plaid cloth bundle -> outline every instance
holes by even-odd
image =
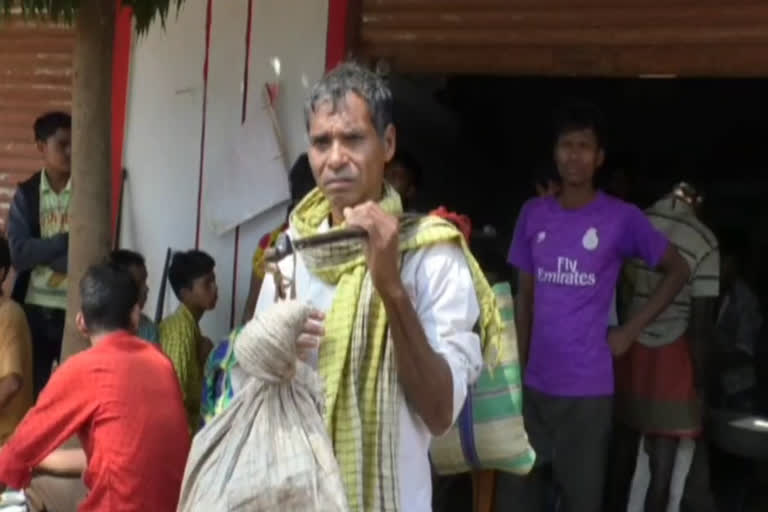
[[[430,456],[436,471],[441,474],[452,474],[482,469],[495,469],[522,475],[530,471],[535,461],[535,454],[529,443],[523,422],[521,376],[519,366],[512,294],[508,283],[498,283],[493,289],[504,326],[499,365],[492,369],[486,367],[468,394],[465,404],[454,426],[444,435],[431,441]]]

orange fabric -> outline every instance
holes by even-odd
[[[288,223],[284,223],[280,227],[265,235],[259,240],[258,246],[254,253],[252,261],[252,271],[255,276],[263,280],[265,273],[265,262],[266,250],[272,247],[279,237],[288,227]]]
[[[430,214],[444,219],[454,224],[462,233],[468,244],[470,239],[472,228],[471,220],[468,216],[449,211],[443,206],[440,207],[430,212]]]
[[[22,380],[21,388],[3,409],[0,413],[0,445],[4,444],[33,404],[33,364],[31,335],[26,316],[21,307],[12,300],[3,298],[0,302],[0,378],[16,375]]]
[[[79,508],[81,512],[100,511],[139,512],[147,509],[168,511],[176,509],[190,441],[181,391],[171,363],[156,347],[125,332],[117,332],[100,341],[98,345],[70,358],[55,371],[39,398],[0,453],[0,481],[12,488],[23,489],[29,484],[33,469],[49,454],[74,434],[78,435],[88,460],[84,481],[89,490],[88,496]]]
[[[697,393],[694,384],[694,371],[688,339],[684,336],[674,342],[660,347],[650,348],[638,342],[634,343],[626,354],[616,359],[615,364],[616,393],[615,404],[617,418],[634,429],[647,434],[664,435],[679,437],[688,437],[697,435],[701,428],[701,411]]]
[[[694,400],[696,396],[692,360],[690,355],[689,342],[686,337],[681,337],[676,342],[652,349],[638,342],[632,344],[629,351],[615,361],[616,391],[651,400],[682,401]]]

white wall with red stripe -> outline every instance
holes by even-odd
[[[156,26],[146,35],[134,38],[130,67],[123,166],[128,170],[123,202],[121,246],[141,251],[148,260],[151,292],[146,312],[153,316],[166,252],[169,247],[179,250],[198,247],[216,258],[220,300],[217,309],[203,318],[203,332],[214,340],[226,336],[233,322],[241,317],[249,286],[252,255],[260,236],[278,226],[284,218],[284,208],[275,208],[242,225],[238,231],[219,236],[208,226],[202,208],[208,192],[217,185],[218,170],[229,161],[228,151],[246,113],[256,105],[265,83],[274,79],[273,59],[280,59],[280,94],[275,107],[287,154],[288,166],[306,147],[302,108],[307,86],[320,77],[325,67],[329,0],[187,0],[177,18],[169,18],[165,30]],[[164,310],[171,313],[178,303],[168,287]]]

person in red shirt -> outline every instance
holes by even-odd
[[[140,317],[138,288],[129,273],[109,263],[90,267],[80,284],[81,311],[77,316],[77,326],[90,340],[92,348],[70,358],[56,370],[34,406],[20,424],[0,453],[0,487],[25,488],[36,470],[43,470],[62,474],[82,472],[89,491],[79,510],[121,512],[152,510],[171,511],[176,509],[190,442],[186,416],[179,384],[170,361],[159,349],[134,336]],[[79,437],[83,449],[57,449],[74,434]]]

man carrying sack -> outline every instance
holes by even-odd
[[[393,96],[380,77],[353,64],[342,64],[313,87],[306,109],[309,142],[308,157],[318,186],[292,212],[288,234],[293,241],[327,232],[335,241],[285,257],[278,263],[279,274],[288,278],[298,300],[312,305],[326,315],[315,336],[305,334],[298,339],[309,363],[316,367],[325,385],[325,421],[342,474],[350,510],[370,512],[387,511],[420,512],[431,511],[431,478],[428,451],[432,437],[449,429],[462,408],[470,385],[479,376],[485,362],[492,363],[498,348],[502,327],[492,290],[468,251],[462,235],[452,224],[435,216],[402,216],[401,198],[383,181],[384,168],[394,155],[396,138],[392,114]],[[256,309],[258,315],[268,309],[277,297],[274,280],[265,280]],[[353,238],[332,235],[354,227],[364,235]]]

